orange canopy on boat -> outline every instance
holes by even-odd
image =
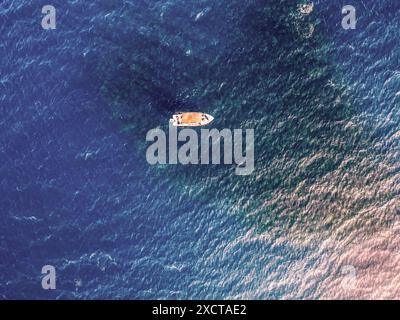
[[[197,123],[201,123],[202,119],[203,113],[199,112],[186,112],[181,114],[181,122],[182,124]]]

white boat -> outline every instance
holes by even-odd
[[[186,127],[203,126],[207,125],[213,121],[215,119],[210,115],[205,113],[199,112],[179,112],[175,114],[174,114],[170,120],[173,126],[182,127]]]

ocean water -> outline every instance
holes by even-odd
[[[0,11],[0,299],[394,299],[400,299],[400,168],[399,164],[400,112],[400,1],[351,0],[357,14],[357,30],[342,30],[342,1],[315,0],[313,13],[303,17],[298,11],[299,0],[137,0],[51,0],[57,11],[57,30],[42,30],[41,0],[1,0]],[[167,129],[169,116],[178,110],[200,110],[215,116],[212,128],[255,129],[255,171],[249,176],[236,176],[232,165],[149,165],[146,161],[146,132],[155,127]],[[50,264],[57,269],[57,290],[43,290],[41,268]]]

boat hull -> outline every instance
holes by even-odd
[[[170,121],[173,126],[180,127],[193,127],[204,126],[209,124],[215,119],[210,115],[205,113],[199,112],[181,112],[174,114]]]

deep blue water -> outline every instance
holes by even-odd
[[[50,1],[57,8],[57,30],[43,30],[40,23],[42,2],[34,0],[2,0],[0,8],[0,299],[7,299],[249,299],[400,298],[399,152],[400,124],[400,1],[351,0],[357,11],[357,30],[344,31],[341,27],[341,1],[317,0],[312,14],[302,17],[296,9],[301,0],[168,0],[144,0]],[[255,171],[249,176],[234,176],[234,166],[150,166],[146,161],[146,131],[158,127],[166,129],[172,113],[184,109],[202,110],[215,116],[213,128],[255,128]],[[49,263],[57,269],[57,290],[46,291],[41,288],[41,268]],[[345,287],[347,266],[354,268],[356,287]]]

